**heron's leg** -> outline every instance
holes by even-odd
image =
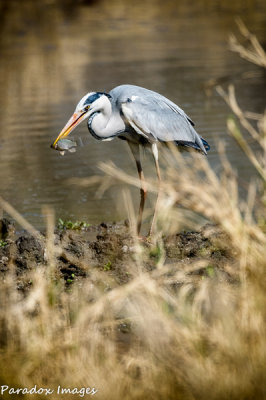
[[[140,181],[140,203],[138,216],[137,223],[137,233],[139,236],[141,228],[142,218],[147,191],[143,172],[140,160],[140,152],[139,145],[134,143],[128,142],[130,148],[136,163],[137,168]]]
[[[152,221],[151,226],[149,231],[149,235],[151,235],[153,230],[156,219],[157,214],[157,210],[159,201],[161,186],[161,177],[159,165],[158,160],[158,148],[156,143],[153,143],[152,146],[152,153],[154,158],[156,170],[158,181],[159,186],[158,189],[158,193],[155,205],[153,218]]]

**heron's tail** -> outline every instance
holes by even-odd
[[[210,150],[210,146],[206,140],[201,137],[201,140],[206,151],[209,151]]]
[[[206,140],[201,137],[197,136],[196,139],[197,140],[196,142],[177,140],[175,141],[176,145],[180,146],[193,148],[197,150],[201,151],[205,154],[210,150],[210,146]]]

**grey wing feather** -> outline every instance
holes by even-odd
[[[152,142],[157,141],[167,142],[174,141],[182,143],[195,143],[206,155],[206,151],[200,137],[192,126],[193,123],[183,110],[174,103],[157,93],[143,88],[129,85],[124,85],[117,88],[120,92],[118,90],[118,101],[125,118],[135,131],[147,139]]]

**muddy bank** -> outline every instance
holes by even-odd
[[[90,271],[95,268],[103,272],[121,285],[131,280],[131,266],[135,261],[141,251],[141,261],[145,271],[153,270],[162,261],[168,264],[183,263],[187,264],[196,261],[205,260],[204,268],[197,270],[197,274],[208,275],[213,275],[218,271],[226,279],[231,279],[223,268],[228,262],[233,263],[234,257],[229,242],[224,234],[212,225],[205,225],[199,232],[185,232],[163,237],[161,241],[155,244],[148,240],[140,241],[140,247],[136,255],[136,242],[132,236],[126,222],[119,224],[103,224],[92,226],[72,226],[73,229],[63,228],[55,230],[53,252],[58,278],[63,278],[68,286],[74,281],[90,276]],[[25,290],[30,284],[23,280],[23,276],[29,271],[43,266],[47,266],[50,260],[47,251],[47,242],[44,234],[38,239],[27,233],[16,234],[14,224],[4,217],[0,222],[0,271],[3,277],[12,267],[18,279],[18,288]]]

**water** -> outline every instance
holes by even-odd
[[[76,104],[85,93],[96,90],[107,91],[121,83],[130,83],[146,87],[159,92],[179,104],[196,123],[197,130],[212,146],[209,158],[212,167],[218,169],[217,155],[215,144],[217,138],[224,139],[228,156],[243,182],[248,182],[254,174],[253,169],[234,142],[226,133],[226,119],[230,112],[222,99],[214,92],[207,97],[205,87],[209,80],[222,78],[235,84],[240,105],[246,110],[260,112],[264,111],[266,97],[265,84],[265,75],[261,69],[244,60],[228,50],[228,36],[231,31],[238,32],[234,20],[240,14],[246,24],[264,44],[266,30],[264,1],[223,1],[221,6],[212,1],[128,1],[0,1],[0,178],[1,184],[0,195],[9,202],[37,228],[44,228],[42,205],[47,204],[55,209],[57,217],[83,220],[94,223],[105,221],[119,220],[127,216],[122,202],[121,185],[108,190],[101,199],[95,197],[96,187],[85,188],[69,185],[68,178],[93,176],[100,173],[97,166],[100,160],[112,160],[117,166],[130,173],[135,175],[135,166],[129,155],[126,143],[117,139],[111,142],[99,142],[90,136],[87,146],[78,148],[77,153],[61,156],[50,148],[50,144],[56,137],[74,110]],[[147,155],[144,162],[146,175],[154,175],[152,159]],[[89,136],[85,122],[77,128],[76,135]],[[131,189],[137,203],[138,189]]]

